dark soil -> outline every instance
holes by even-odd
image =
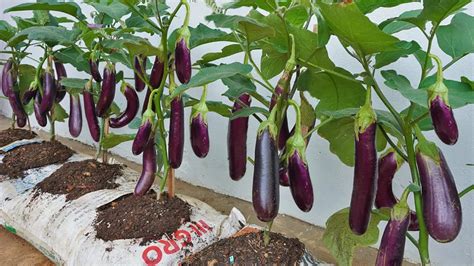
[[[189,257],[182,262],[182,265],[273,265],[298,265],[301,260],[304,253],[305,247],[298,239],[292,238],[287,238],[280,234],[274,233],[270,234],[271,239],[269,244],[265,248],[262,231],[255,233],[249,233],[221,240],[205,248],[201,251]],[[233,263],[230,262],[233,258]]]
[[[58,163],[63,163],[74,154],[74,151],[57,141],[53,141],[49,142],[46,142],[30,144],[19,147],[7,152],[0,166],[0,175],[6,175],[12,178],[22,178],[24,175],[23,171],[30,169]]]
[[[89,160],[74,162],[69,162],[65,164],[48,177],[36,185],[37,193],[46,192],[52,194],[57,194],[61,195],[66,194],[66,200],[73,200],[91,192],[103,189],[112,189],[119,186],[115,183],[115,179],[122,174],[122,166],[117,164],[110,165],[98,162],[95,160],[91,159]]]
[[[10,128],[0,132],[0,147],[2,147],[15,141],[25,139],[31,139],[37,136],[36,135],[36,134],[27,130],[21,129],[14,129]]]
[[[162,195],[158,201],[155,192],[150,192],[141,197],[130,194],[122,197],[110,203],[99,208],[95,226],[97,234],[97,238],[107,241],[122,239],[130,239],[143,238],[142,245],[146,244],[152,240],[157,240],[161,239],[163,235],[173,233],[183,224],[190,221],[191,210],[190,205],[177,197],[169,199],[167,195]]]

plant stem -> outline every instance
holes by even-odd
[[[423,114],[419,116],[411,121],[411,125],[415,125],[419,122],[427,117],[428,117],[429,113],[428,111]]]
[[[381,124],[377,124],[382,133],[387,141],[396,152],[406,161],[408,161],[408,158],[406,154],[394,143],[388,135],[388,134]]]
[[[51,114],[47,115],[47,117],[50,123],[50,141],[54,141],[55,139],[55,121],[53,119],[53,110],[51,110]]]
[[[424,80],[427,74],[426,68],[427,70],[428,63],[430,59],[429,55],[431,51],[432,45],[435,35],[437,29],[439,25],[440,24],[435,24],[437,25],[434,25],[430,35],[428,39],[428,45],[426,54],[425,61],[423,65],[422,70],[420,81],[420,83]]]
[[[470,192],[470,191],[474,190],[474,185],[470,185],[470,186],[466,188],[462,191],[459,194],[459,196],[460,198],[464,196]]]
[[[264,245],[267,246],[269,244],[270,240],[270,234],[273,223],[273,220],[267,223],[267,227],[264,230],[263,237],[264,241]]]
[[[417,241],[410,233],[406,233],[406,236],[412,243],[417,249],[419,249],[419,245]]]
[[[464,54],[459,57],[453,59],[447,64],[442,68],[443,71],[447,69],[461,59],[468,55],[468,53],[467,53],[465,54]]]

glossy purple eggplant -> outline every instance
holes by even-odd
[[[98,120],[97,116],[95,112],[95,106],[93,96],[91,92],[89,90],[91,89],[92,85],[92,81],[89,81],[86,86],[86,91],[85,89],[83,93],[84,107],[85,115],[90,133],[91,136],[94,141],[98,142],[100,139],[100,129]]]
[[[138,72],[142,77],[146,77],[146,69],[147,57],[140,55],[136,56],[135,55],[134,64],[134,71],[135,69],[134,75],[135,85],[135,89],[139,92],[143,91],[145,87],[145,82],[135,73]]]
[[[201,113],[199,113],[193,117],[192,116],[190,129],[191,141],[192,148],[196,156],[200,158],[205,158],[209,151],[209,140],[208,125],[205,116]]]
[[[139,99],[137,94],[135,90],[128,84],[121,87],[122,92],[125,96],[127,103],[126,109],[119,116],[110,118],[110,122],[109,124],[111,128],[119,128],[123,127],[128,124],[134,119],[138,112],[139,108]]]
[[[416,150],[416,159],[421,182],[423,203],[423,214],[429,235],[435,240],[442,243],[450,242],[454,240],[460,232],[462,223],[462,212],[461,205],[454,179],[444,156],[440,149],[434,143],[423,140],[418,143]]]
[[[248,125],[249,117],[241,117],[229,121],[227,139],[228,156],[229,164],[229,172],[232,179],[236,181],[241,179],[244,175],[246,171],[247,157],[247,137]],[[251,97],[247,94],[242,94],[234,104],[232,111],[234,113],[245,107],[250,106],[251,102]]]
[[[89,59],[88,63],[89,61],[90,72],[93,78],[96,82],[102,82],[102,78],[99,69],[99,61],[97,60]]]
[[[8,94],[9,90],[7,87],[6,80],[7,78],[7,74],[11,69],[13,65],[13,61],[10,57],[5,64],[2,71],[2,84],[1,82],[2,88],[2,93],[3,91],[4,96],[8,97]]]
[[[47,67],[47,68],[44,74],[43,87],[43,91],[41,103],[40,108],[41,113],[45,113],[49,112],[52,108],[56,99],[57,87],[52,71],[50,67]]]
[[[60,103],[64,98],[66,94],[66,88],[63,86],[61,86],[60,82],[62,78],[67,78],[67,74],[66,70],[64,66],[61,62],[57,61],[54,61],[56,73],[57,90],[55,102]]]
[[[33,88],[31,88],[24,92],[21,102],[22,102],[22,105],[27,105],[31,100],[35,98],[37,91],[37,89]]]
[[[70,108],[68,125],[70,134],[74,137],[78,137],[80,135],[82,128],[82,111],[80,99],[79,94],[70,94]]]
[[[178,96],[171,101],[171,108],[169,130],[169,141],[168,154],[170,166],[175,169],[179,168],[182,162],[184,149],[184,107],[182,97]]]
[[[155,115],[153,111],[149,110],[147,110],[144,114],[142,118],[142,123],[137,132],[133,142],[132,145],[132,152],[134,155],[138,155],[142,153],[144,150],[148,142],[153,136],[152,134],[153,130],[153,120]]]
[[[150,78],[150,85],[151,85],[153,89],[155,89],[159,88],[160,85],[163,78],[164,70],[164,63],[160,57],[156,55],[155,60],[151,71]]]
[[[142,196],[146,194],[146,193],[151,187],[153,185],[157,169],[156,159],[157,157],[156,149],[154,139],[150,139],[147,143],[145,148],[143,152],[142,163],[142,171],[137,183],[134,191],[134,195],[138,196]]]
[[[188,27],[182,27],[178,32],[178,37],[176,41],[175,50],[175,61],[176,73],[178,78],[180,82],[184,84],[188,83],[191,77],[191,55],[189,45],[189,41],[190,33]]]
[[[453,111],[451,107],[444,102],[440,96],[436,96],[430,103],[430,113],[434,128],[437,135],[444,143],[449,145],[453,145],[457,142],[458,136],[458,129],[456,121],[454,117]]]
[[[309,212],[313,205],[314,198],[312,185],[309,170],[307,164],[301,157],[296,150],[288,159],[288,170],[290,181],[290,189],[294,200],[296,204],[301,210],[305,212]]]
[[[109,108],[112,104],[115,96],[116,76],[115,67],[113,64],[107,64],[104,70],[104,78],[102,84],[101,93],[100,91],[99,99],[96,106],[96,112],[97,116],[101,117],[105,117]]]
[[[13,67],[7,71],[4,77],[5,79],[3,83],[11,107],[13,112],[16,116],[17,120],[17,125],[20,127],[25,127],[27,119],[27,115],[22,105],[19,95],[18,91],[15,90],[15,86],[17,75]]]
[[[280,186],[288,187],[290,186],[290,182],[288,169],[287,165],[280,163],[279,170],[279,182]]]
[[[40,109],[41,102],[42,98],[40,93],[37,93],[35,97],[34,106],[33,106],[35,117],[37,122],[41,127],[45,127],[47,124],[47,118],[46,113],[42,113]]]

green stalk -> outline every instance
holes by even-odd
[[[470,191],[474,190],[474,185],[470,185],[470,186],[466,188],[462,191],[459,194],[459,196],[460,198],[464,196],[470,192]]]
[[[270,240],[270,234],[273,223],[273,220],[267,223],[267,227],[265,228],[263,233],[264,245],[267,246],[269,244]]]

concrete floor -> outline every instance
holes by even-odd
[[[331,263],[335,263],[334,259],[329,252],[323,245],[322,240],[324,229],[286,215],[279,215],[275,220],[273,226],[273,230],[290,237],[297,237],[304,243],[306,247],[317,259]],[[220,194],[206,188],[192,185],[188,183],[176,180],[176,189],[180,194],[184,194],[198,199],[210,205],[217,210],[223,213],[229,213],[233,206],[237,208],[245,215],[249,223],[261,224],[256,217],[251,203],[240,199]],[[44,256],[25,241],[11,233],[0,227],[0,265],[50,265],[51,263]],[[377,254],[377,250],[373,248],[360,248],[356,250],[353,263],[355,265],[374,265],[375,259]],[[57,139],[64,144],[77,151],[85,154],[94,155],[95,151],[92,147],[70,139],[60,137]],[[137,171],[141,171],[141,165],[129,161],[115,155],[111,155],[120,162]],[[8,120],[4,117],[0,117],[0,130],[8,128],[10,124]],[[39,135],[44,138],[47,138],[47,133],[39,131]],[[409,263],[404,263],[404,265],[412,265]]]

